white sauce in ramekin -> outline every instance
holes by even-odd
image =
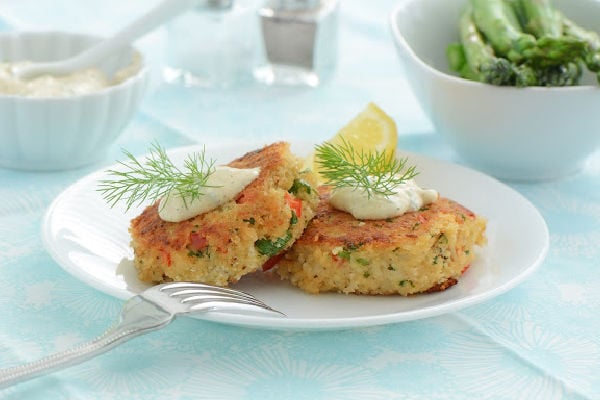
[[[0,94],[21,96],[28,97],[49,98],[70,97],[97,92],[105,88],[119,84],[137,73],[141,66],[141,58],[139,54],[134,54],[132,62],[127,66],[116,72],[112,80],[101,70],[97,68],[88,68],[76,71],[66,75],[57,76],[46,74],[30,79],[21,79],[13,73],[13,68],[17,68],[31,64],[30,60],[11,63],[0,63]]]

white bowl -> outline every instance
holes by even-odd
[[[467,0],[404,0],[392,12],[390,22],[393,37],[409,83],[423,110],[430,119],[435,128],[467,163],[499,178],[513,180],[545,180],[568,176],[581,168],[587,158],[600,144],[600,88],[591,75],[584,76],[583,86],[554,88],[532,87],[528,88],[501,87],[472,82],[450,74],[445,57],[447,44],[458,41],[458,18]],[[554,0],[555,7],[586,28],[600,32],[600,2],[593,0]]]
[[[35,170],[56,170],[80,167],[101,160],[135,113],[143,96],[147,83],[147,70],[142,61],[142,66],[136,74],[119,84],[88,94],[66,97],[53,97],[39,98],[0,94],[0,166],[18,169]],[[93,36],[61,32],[27,32],[0,34],[0,62],[34,61],[51,61],[63,59],[78,53],[101,39]],[[117,71],[131,63],[136,50],[130,46],[96,66],[110,77]]]

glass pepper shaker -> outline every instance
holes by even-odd
[[[264,63],[254,71],[257,80],[268,85],[304,85],[315,87],[330,78],[334,71],[337,60],[337,40],[339,5],[338,0],[268,0],[259,12],[264,50]]]
[[[224,88],[254,82],[253,70],[257,63],[259,39],[259,28],[256,15],[260,0],[203,0],[191,10],[170,22],[167,26],[167,66],[164,71],[164,77],[167,82],[181,84],[187,87],[213,87]]]

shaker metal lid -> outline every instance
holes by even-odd
[[[320,4],[320,0],[276,0],[275,3],[277,8],[284,10],[305,10],[314,8]]]
[[[212,9],[225,9],[230,8],[233,6],[234,0],[204,0],[197,5],[197,7],[201,8]]]

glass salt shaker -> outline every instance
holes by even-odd
[[[256,13],[259,6],[258,0],[203,0],[191,10],[170,22],[167,26],[167,66],[164,71],[164,79],[170,83],[181,84],[187,87],[211,87],[224,88],[254,82],[253,69],[257,64],[259,29]]]
[[[315,87],[327,80],[333,75],[337,59],[337,40],[339,5],[338,0],[268,0],[264,6],[259,10],[262,32],[262,43],[264,47],[264,63],[255,70],[255,78],[259,81],[268,85],[304,85]]]

